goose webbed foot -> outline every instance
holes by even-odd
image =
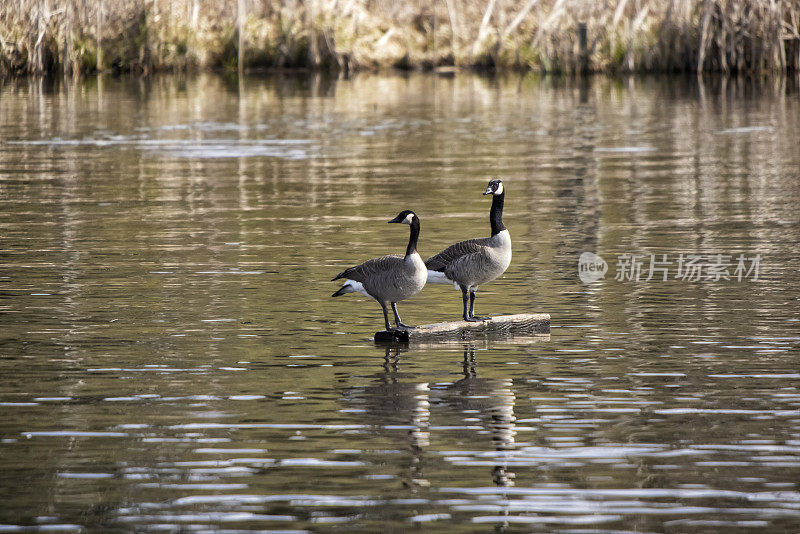
[[[464,313],[469,317],[468,321],[475,322],[485,321],[490,320],[490,317],[475,316],[474,311],[474,304],[476,296],[476,290],[469,291],[469,309]],[[466,307],[466,299],[464,302]]]
[[[415,327],[402,323],[397,308],[396,303],[392,301],[391,305],[394,316],[395,322],[397,326],[396,330],[401,331],[410,330],[415,328]]]

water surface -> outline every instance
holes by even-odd
[[[389,531],[737,532],[800,530],[800,270],[796,254],[800,233],[800,104],[796,79],[761,82],[653,78],[573,82],[510,77],[361,76],[340,81],[317,78],[246,78],[241,85],[219,77],[90,80],[67,84],[14,83],[0,90],[0,530],[241,531]],[[480,289],[477,314],[548,312],[553,318],[551,336],[403,347],[375,346],[370,337],[383,324],[379,306],[357,295],[331,300],[333,274],[372,256],[403,252],[408,228],[385,224],[402,209],[414,209],[422,219],[421,252],[429,256],[453,241],[488,234],[486,182],[498,176],[506,182],[506,224],[513,238],[513,263],[503,278]],[[410,325],[454,319],[460,315],[460,293],[435,285],[398,307]],[[726,276],[676,277],[681,254],[709,264],[718,253],[731,260]],[[602,255],[609,269],[604,279],[584,285],[577,274],[582,251]],[[618,276],[623,255],[642,256],[644,274],[637,280]],[[761,257],[758,276],[734,276],[738,256]],[[647,279],[651,258],[671,262],[653,276]]]

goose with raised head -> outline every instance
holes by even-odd
[[[398,313],[396,303],[417,294],[425,285],[427,277],[427,270],[416,248],[420,231],[420,219],[412,210],[404,210],[387,223],[398,223],[410,225],[410,235],[405,255],[388,255],[371,259],[361,264],[347,269],[331,280],[346,279],[342,287],[331,296],[335,297],[356,292],[374,299],[381,305],[387,331],[413,327],[403,324]],[[397,328],[393,328],[389,321],[387,305],[391,305]]]
[[[503,182],[498,179],[492,179],[483,195],[494,195],[490,211],[491,237],[472,239],[455,243],[424,262],[428,270],[428,283],[437,283],[452,284],[461,289],[463,305],[463,320],[468,321],[482,321],[490,318],[474,316],[474,303],[478,286],[492,281],[504,273],[510,264],[512,255],[510,235],[502,220],[505,193]]]

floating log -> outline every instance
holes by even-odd
[[[383,331],[376,332],[374,338],[375,342],[397,342],[401,343],[416,342],[451,341],[469,340],[474,338],[538,334],[550,334],[550,314],[522,314],[494,316],[487,320],[478,322],[456,321],[421,325],[409,330]]]

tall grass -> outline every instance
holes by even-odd
[[[54,0],[3,0],[0,4],[0,73],[21,73],[119,71],[146,72],[157,70],[207,68],[302,68],[343,70],[386,67],[425,68],[452,66],[497,69],[532,69],[549,72],[588,71],[695,71],[754,72],[800,69],[800,0],[434,0]],[[580,25],[586,28],[585,49],[576,36]]]

